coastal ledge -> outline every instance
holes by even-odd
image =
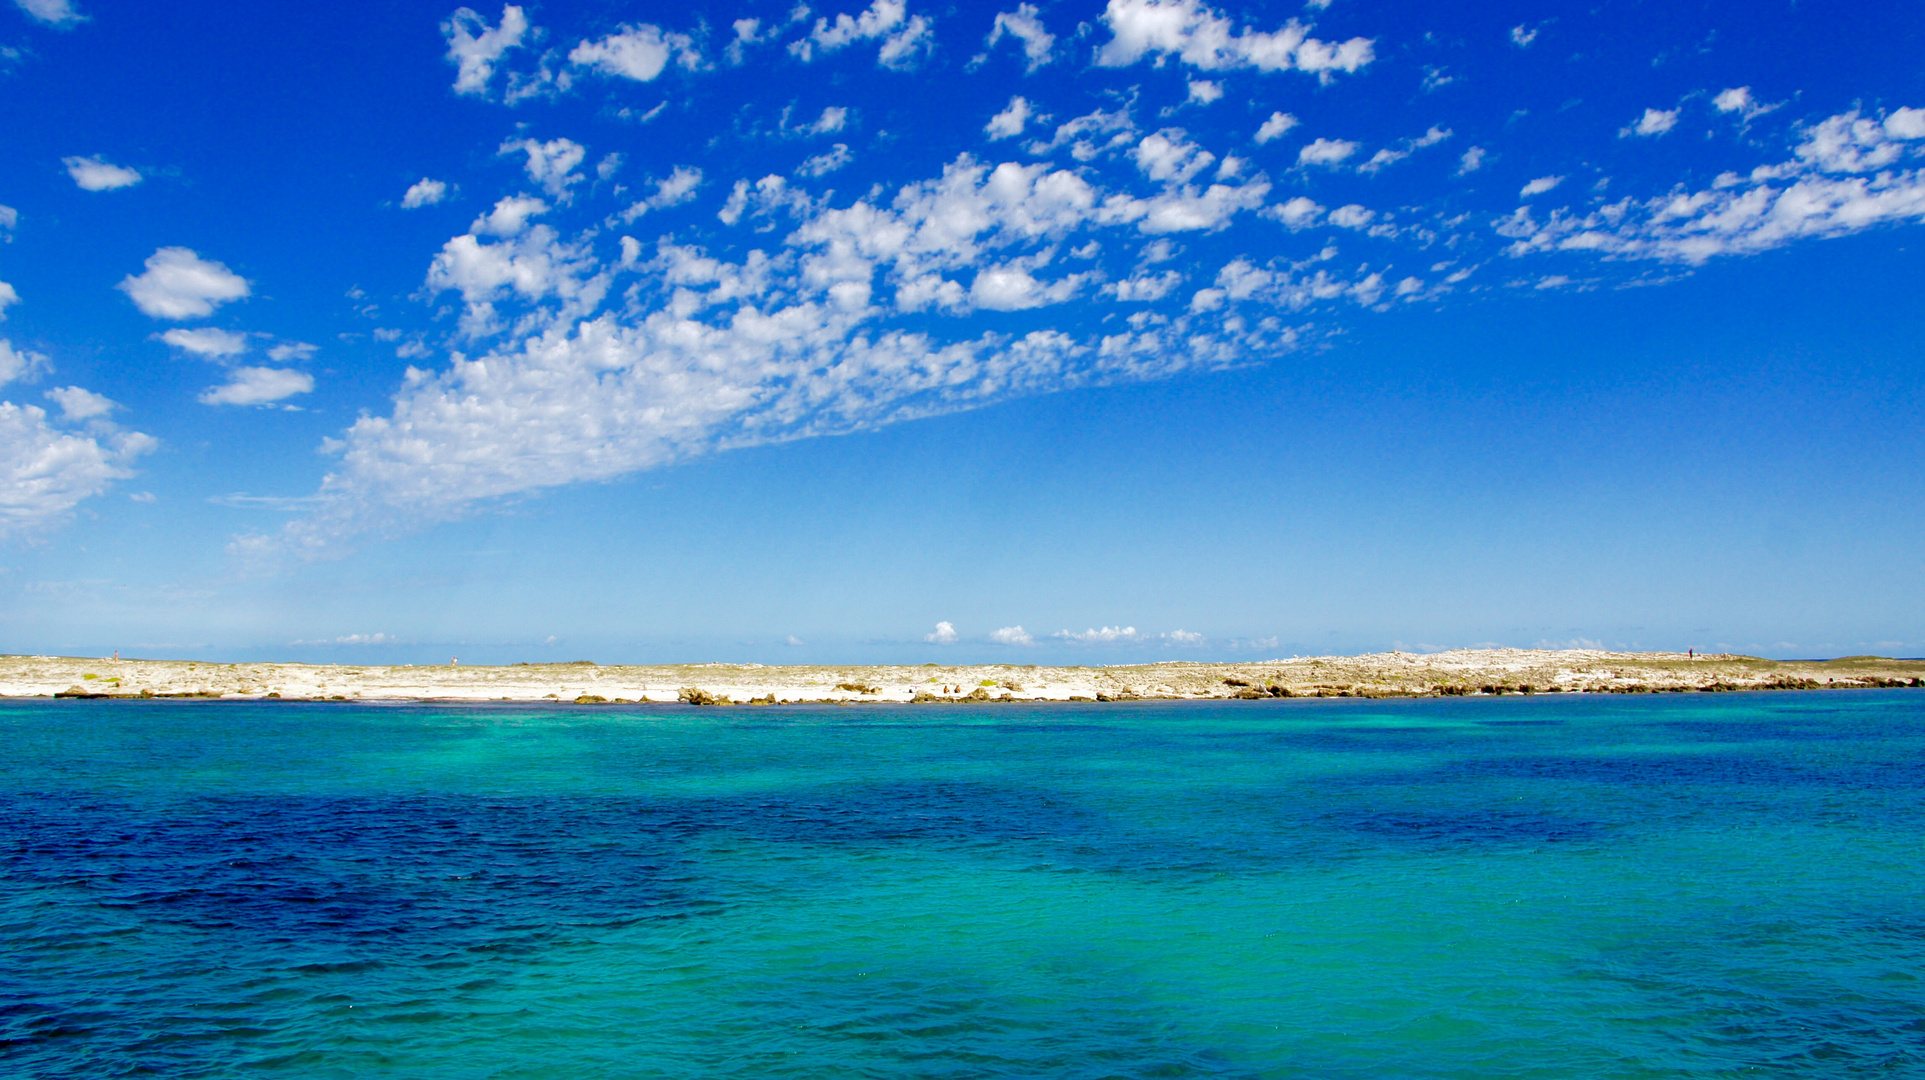
[[[1421,654],[1399,652],[1228,663],[1169,662],[1103,667],[984,665],[767,666],[754,664],[602,665],[586,662],[492,666],[307,665],[25,656],[0,656],[0,697],[159,698],[242,700],[485,702],[730,705],[1269,699],[1293,697],[1403,697],[1554,693],[1641,693],[1918,687],[1925,678],[1925,661],[1856,656],[1820,661],[1776,661],[1734,654],[1631,653],[1584,650],[1474,649]]]

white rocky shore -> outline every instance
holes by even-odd
[[[401,666],[276,663],[219,664],[184,661],[27,656],[0,656],[0,697],[268,699],[272,700],[621,703],[684,703],[702,705],[1085,701],[1434,696],[1516,693],[1725,691],[1921,685],[1925,661],[1856,656],[1826,661],[1773,661],[1737,655],[1488,649],[1295,658],[1243,663],[1178,662],[1106,667],[1050,667],[1023,665],[838,666],[521,664],[510,666]]]

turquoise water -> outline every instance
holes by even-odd
[[[1138,1077],[1411,1078],[1888,1077],[1925,1075],[1925,697],[1913,690],[1805,693],[1049,707],[782,709],[431,707],[93,701],[0,704],[0,1070],[11,1076],[590,1077]]]

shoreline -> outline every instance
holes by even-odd
[[[604,665],[589,663],[447,666],[243,663],[0,655],[0,698],[158,699],[458,703],[684,704],[703,706],[798,704],[967,704],[1153,700],[1245,700],[1306,697],[1426,697],[1553,693],[1645,693],[1839,689],[1925,685],[1925,661],[1858,656],[1829,660],[1777,661],[1733,654],[1626,653],[1591,650],[1478,649],[1422,654],[1400,652],[1223,663],[1178,661],[1103,667],[1016,665],[758,665],[754,664]]]

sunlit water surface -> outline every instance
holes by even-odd
[[[784,709],[434,707],[91,701],[0,704],[0,1072],[20,1077],[243,1076],[464,1078],[975,1077],[1575,1078],[1925,1076],[1925,692],[1818,693],[1029,707]]]

